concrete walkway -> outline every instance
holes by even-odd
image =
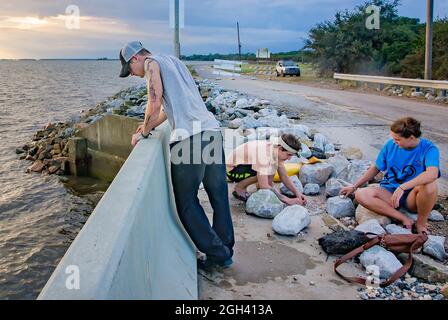
[[[335,274],[332,268],[335,257],[327,257],[316,240],[326,233],[332,232],[325,223],[323,219],[323,211],[321,207],[324,202],[324,196],[314,197],[308,197],[309,203],[307,207],[313,215],[311,220],[311,224],[299,237],[291,237],[276,235],[272,229],[272,220],[246,215],[244,203],[236,199],[231,194],[235,185],[229,183],[229,196],[236,239],[234,259],[234,263],[229,269],[216,269],[211,272],[199,271],[198,279],[199,293],[199,299],[207,300],[228,299],[260,299],[264,300],[281,299],[291,300],[304,299],[318,300],[339,299],[358,299],[357,290],[358,286],[346,283]],[[199,190],[199,199],[212,222],[212,209],[204,190]],[[356,270],[354,265],[346,264],[346,272],[362,274],[360,270]],[[249,191],[256,191],[249,188]]]

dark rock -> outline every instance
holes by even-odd
[[[37,146],[35,146],[29,150],[28,153],[30,156],[35,156],[39,149],[39,147]]]
[[[38,160],[39,161],[37,161],[27,168],[27,172],[41,172],[44,168],[45,166],[43,162]]]
[[[319,159],[326,159],[326,156],[324,151],[318,148],[312,147],[310,147],[311,153],[312,151],[312,156],[313,156]]]
[[[22,154],[26,152],[25,150],[18,148],[16,148],[15,151],[16,154]]]
[[[52,166],[48,168],[48,172],[51,174],[53,174],[57,172],[60,168],[57,166]]]
[[[32,156],[28,154],[25,158],[25,160],[33,161],[33,163],[36,159]]]
[[[362,245],[368,242],[368,239],[364,233],[355,230],[345,231],[337,231],[320,238],[318,241],[319,244],[327,254],[345,254]]]

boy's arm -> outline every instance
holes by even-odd
[[[279,165],[278,170],[279,176],[284,185],[297,197],[301,195],[300,194],[291,179],[288,175],[286,169],[283,165]]]
[[[258,187],[261,189],[268,189],[272,191],[278,198],[281,201],[287,204],[291,204],[291,199],[279,193],[275,188],[270,186],[269,183],[269,176],[265,175],[261,175],[260,173],[257,173]]]

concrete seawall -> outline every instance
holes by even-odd
[[[169,176],[169,128],[166,123],[148,139],[139,142],[133,150],[83,228],[67,251],[37,299],[198,299],[197,285],[196,255],[194,246],[182,227],[176,213]]]

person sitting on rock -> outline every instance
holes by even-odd
[[[258,183],[258,189],[269,189],[273,191],[281,201],[289,205],[297,204],[302,205],[306,204],[306,199],[303,194],[299,192],[289,176],[284,165],[285,161],[291,159],[292,156],[299,153],[301,149],[301,143],[294,135],[288,134],[284,134],[278,138],[276,143],[266,140],[258,140],[250,141],[239,146],[230,153],[226,160],[227,170],[227,176],[230,181],[237,183],[233,192],[233,196],[242,201],[247,201],[249,194],[247,191],[248,186]],[[296,196],[294,198],[290,198],[279,193],[273,186],[273,180],[274,176],[277,171],[283,184]]]
[[[375,162],[361,178],[352,186],[345,187],[341,191],[341,195],[348,196],[355,192],[355,199],[364,207],[378,214],[400,221],[406,228],[418,233],[427,232],[427,220],[436,202],[438,193],[437,180],[440,176],[439,161],[439,150],[432,142],[421,137],[420,122],[410,117],[406,117],[395,121],[390,128],[391,139],[384,145]],[[374,178],[380,171],[384,171],[385,175],[378,187],[359,188]],[[416,223],[410,218],[397,210],[401,208],[418,215]]]

